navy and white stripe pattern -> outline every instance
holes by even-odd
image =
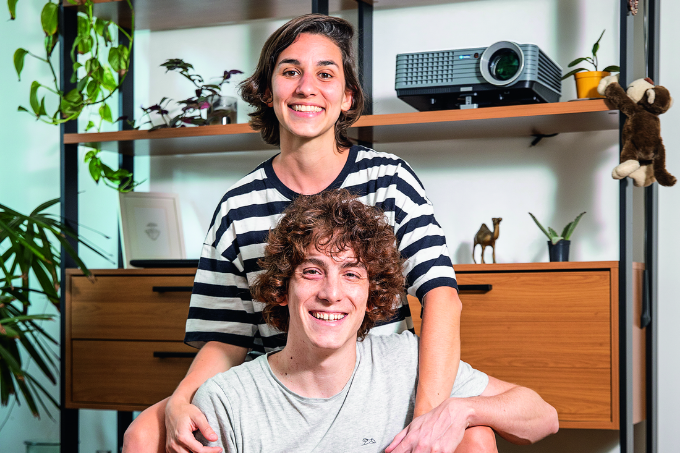
[[[298,195],[280,182],[273,171],[272,158],[262,164],[229,189],[217,208],[204,243],[194,286],[186,328],[185,342],[197,348],[209,341],[217,341],[245,347],[260,352],[267,352],[285,346],[286,336],[265,324],[261,312],[264,304],[253,300],[249,290],[260,270],[257,262],[263,255],[269,230],[276,225],[289,203]],[[443,286],[457,288],[455,276],[444,236],[441,228],[434,218],[433,207],[416,175],[406,162],[391,154],[378,152],[361,146],[353,146],[349,151],[347,162],[342,172],[327,189],[346,188],[359,196],[362,202],[379,207],[384,211],[389,224],[393,226],[402,255],[407,259],[404,270],[409,294],[421,299],[431,289]],[[388,334],[413,328],[408,305],[404,297],[402,307],[394,318],[372,329],[372,334]]]

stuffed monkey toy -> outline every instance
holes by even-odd
[[[662,86],[655,86],[650,79],[639,79],[631,83],[626,93],[618,82],[618,75],[603,78],[598,87],[598,92],[606,97],[610,104],[619,109],[627,118],[622,131],[623,146],[620,156],[620,164],[613,170],[612,177],[616,179],[622,179],[628,176],[632,178],[636,187],[645,187],[650,185],[655,181],[664,186],[673,186],[676,182],[676,178],[665,169],[665,149],[660,134],[660,122],[658,115],[666,112],[671,106],[673,101],[668,90]]]

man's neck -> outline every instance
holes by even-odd
[[[356,364],[356,342],[348,343],[345,347],[331,352],[321,351],[312,351],[304,347],[297,347],[289,341],[283,350],[268,357],[270,366],[275,375],[288,389],[301,396],[311,398],[328,398],[340,393],[352,375]]]
[[[331,141],[326,137],[319,137],[315,140],[307,141],[297,139],[281,140],[281,153],[274,160],[272,164],[275,172],[280,181],[287,187],[297,193],[308,195],[319,193],[328,187],[338,177],[345,165],[349,154],[346,149],[340,152],[337,148],[334,136]]]

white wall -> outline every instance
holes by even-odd
[[[526,213],[531,211],[547,224],[559,229],[582,211],[587,211],[573,238],[572,260],[618,260],[618,185],[609,175],[618,158],[617,132],[562,134],[529,149],[530,138],[446,141],[415,144],[375,145],[376,149],[392,152],[409,161],[425,185],[447,237],[454,263],[471,263],[472,238],[482,222],[490,225],[491,217],[503,217],[497,252],[498,262],[548,261],[545,239]],[[618,2],[614,0],[591,2],[584,0],[459,1],[441,6],[378,11],[374,15],[374,92],[376,113],[406,112],[414,109],[396,98],[394,87],[394,60],[397,53],[488,45],[501,39],[536,43],[565,69],[571,59],[587,54],[603,28],[607,28],[599,55],[604,66],[618,61]],[[137,32],[135,54],[135,105],[151,105],[164,96],[180,99],[190,96],[191,86],[177,74],[167,73],[157,66],[168,58],[186,58],[204,77],[218,76],[225,68],[251,72],[265,39],[283,20],[170,32]],[[2,110],[0,168],[22,169],[0,180],[0,202],[25,210],[52,196],[58,196],[58,131],[14,112],[14,106],[26,102],[30,78],[16,86],[11,64],[0,65],[3,104],[11,107]],[[137,178],[149,180],[139,189],[180,193],[187,255],[196,258],[216,203],[231,184],[273,153],[264,152],[135,159]],[[679,340],[674,324],[678,318],[672,276],[678,244],[674,221],[677,189],[660,188],[661,243],[660,252],[660,337],[661,451],[676,451],[679,444],[672,430],[680,419],[674,409],[680,399],[671,379],[678,374],[679,362],[673,347]],[[595,430],[565,430],[535,446],[518,449],[502,444],[501,451],[548,452],[579,451],[605,453],[618,451],[618,432]],[[99,241],[112,254],[116,250],[115,192],[93,187],[81,173],[81,221],[113,237],[110,241]],[[34,422],[23,407],[13,412],[11,420],[0,434],[0,451],[20,451],[22,439],[36,439],[35,433],[44,433],[43,440],[58,438],[57,424],[48,421]],[[115,417],[108,411],[83,411],[81,417],[81,452],[115,448]],[[678,66],[671,45],[680,38],[673,21],[680,12],[676,0],[662,0],[662,83],[673,92],[678,81]],[[680,140],[675,110],[663,115],[663,135],[669,151],[668,169],[680,175],[680,157],[672,153]],[[29,39],[38,47],[42,37],[39,28],[29,37],[18,39],[12,29],[20,24],[2,24],[0,34],[5,44],[0,61],[10,62],[13,51]],[[573,81],[564,82],[562,101],[574,98]],[[247,120],[245,104],[239,103],[239,123]],[[19,2],[19,13],[28,16],[29,2]],[[109,267],[106,262],[87,257],[92,266]],[[356,23],[352,12],[343,16]],[[0,408],[0,423],[6,410]]]
[[[680,357],[677,346],[680,342],[680,337],[677,326],[680,321],[680,299],[677,287],[678,257],[680,253],[680,243],[678,239],[677,226],[680,222],[680,188],[677,184],[674,188],[659,188],[659,307],[658,311],[659,353],[659,452],[680,451],[680,441],[675,430],[680,423],[680,392],[677,379],[680,374]],[[680,96],[680,63],[677,58],[677,44],[680,39],[680,31],[677,26],[677,20],[680,16],[680,3],[674,0],[661,0],[661,8],[660,83],[668,88],[675,96]],[[667,159],[667,167],[672,174],[680,176],[680,110],[677,105],[661,117],[662,135],[668,152]]]

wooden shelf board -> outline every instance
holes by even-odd
[[[349,131],[350,138],[375,143],[386,143],[473,138],[508,137],[528,137],[534,134],[543,134],[613,130],[618,129],[618,111],[608,109],[603,100],[584,101],[483,108],[478,109],[404,113],[362,116]],[[210,126],[164,129],[153,131],[140,130],[98,133],[64,134],[65,144],[75,144],[92,142],[109,143],[103,148],[125,154],[144,155],[172,155],[261,150],[270,150],[275,148],[263,143],[259,133],[252,130],[248,124]],[[134,141],[134,153],[127,144]]]
[[[166,30],[212,26],[245,22],[255,20],[277,18],[291,18],[311,12],[311,0],[252,0],[245,2],[225,2],[221,0],[135,0],[135,28],[139,30]],[[130,23],[129,9],[125,0],[95,0],[95,15],[102,18],[111,19],[124,26],[129,27]],[[410,0],[329,0],[329,10],[331,14],[357,9],[357,1],[373,4],[375,9],[401,8],[414,6],[414,2]],[[419,0],[416,6],[424,6],[450,3],[452,0]]]

